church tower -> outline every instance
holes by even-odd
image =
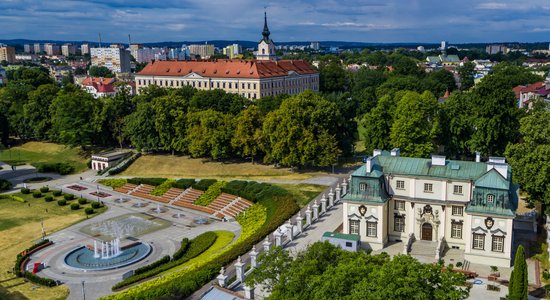
[[[265,11],[264,13],[264,26],[262,34],[263,37],[261,41],[259,42],[258,47],[258,51],[256,56],[257,60],[277,60],[277,58],[275,52],[275,46],[272,40],[269,38],[270,34],[267,23],[267,16]]]

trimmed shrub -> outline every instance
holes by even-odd
[[[62,192],[59,190],[56,190],[52,191],[53,196],[57,196],[55,197],[60,196],[62,195]]]
[[[20,253],[18,253],[16,257],[16,261],[14,269],[14,272],[17,277],[23,277],[24,274],[21,271],[21,265],[25,259],[26,258],[31,254],[32,254],[33,250],[43,246],[51,242],[47,239],[46,239],[37,243],[26,249]]]
[[[80,209],[80,204],[76,203],[72,203],[70,207],[72,211],[73,210],[77,210]]]
[[[160,196],[164,195],[173,185],[175,182],[175,180],[169,179],[156,187],[155,188],[152,192],[151,190],[151,195]]]
[[[114,179],[103,179],[98,181],[98,183],[114,188],[118,188],[124,186],[127,182],[127,180],[125,179],[120,178],[116,178]]]
[[[30,189],[26,188],[21,188],[21,193],[24,194],[30,194]]]
[[[34,191],[33,194],[33,198],[40,198],[42,197],[42,193],[39,191]]]
[[[200,196],[194,203],[194,204],[199,205],[206,206],[212,202],[222,193],[221,190],[227,183],[228,182],[221,181],[217,182],[216,182],[209,187],[207,191]]]
[[[45,193],[49,192],[49,187],[43,186],[45,187],[42,187],[40,188],[40,192]]]
[[[94,209],[90,207],[86,207],[88,208],[85,208],[85,213],[88,215],[90,215],[94,213]]]
[[[170,257],[171,256],[167,255],[156,261],[150,264],[139,268],[134,271],[134,276],[145,273],[158,267],[169,262],[170,262]]]
[[[45,199],[46,202],[52,202],[54,200],[52,196],[46,196]]]
[[[113,167],[108,171],[109,175],[114,175],[124,171],[125,170],[136,160],[141,156],[141,153],[137,152],[139,153],[134,153],[131,157],[124,160],[119,164]]]
[[[24,203],[27,201],[22,198],[17,196],[15,196],[11,194],[0,194],[0,199],[7,199],[14,200],[19,202]]]
[[[222,188],[222,192],[238,196],[253,202],[263,201],[270,198],[286,196],[288,193],[286,190],[280,187],[266,183],[261,183],[250,181],[232,181]]]
[[[64,194],[63,196],[65,200],[69,201],[74,199],[76,197],[72,194]]]
[[[83,205],[88,203],[88,200],[84,198],[79,198],[78,201],[79,204]]]
[[[67,163],[35,163],[32,165],[36,167],[38,172],[45,173],[57,173],[61,175],[65,175],[73,173],[75,171],[75,167],[71,164]]]
[[[173,186],[173,187],[181,189],[186,189],[192,186],[196,182],[195,179],[180,179],[178,180],[177,180]]]
[[[30,272],[26,271],[23,277],[35,283],[45,286],[49,287],[53,287],[57,285],[56,281],[52,279],[48,278],[44,278],[36,275]]]
[[[59,206],[65,206],[67,203],[67,201],[63,199],[59,200],[57,202]]]
[[[217,180],[215,179],[203,179],[198,182],[192,185],[193,188],[200,190],[205,191],[213,184],[217,182]]]
[[[101,207],[101,204],[98,202],[95,201],[91,203],[91,207],[94,209],[97,209]]]
[[[184,238],[181,243],[180,247],[173,255],[172,260],[175,260],[173,261],[180,259],[187,251],[189,247],[190,243],[189,239],[188,238]]]
[[[10,181],[4,179],[0,179],[0,191],[9,190],[13,187],[12,186],[11,182],[8,182]]]
[[[137,178],[132,178],[127,180],[128,183],[139,185],[140,184],[145,184],[154,186],[158,186],[160,185],[168,179],[166,178],[139,178],[135,177]]]

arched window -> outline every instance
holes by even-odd
[[[265,49],[262,49],[262,54],[265,54]]]
[[[494,201],[494,195],[492,194],[488,194],[487,197],[487,203],[493,203]]]

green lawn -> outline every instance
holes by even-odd
[[[63,229],[87,218],[84,211],[84,206],[89,208],[90,204],[83,205],[77,210],[70,210],[70,203],[78,203],[77,199],[69,201],[67,206],[58,206],[57,201],[60,197],[51,202],[45,202],[44,196],[51,195],[51,191],[38,198],[33,198],[32,194],[22,194],[18,193],[13,195],[26,199],[25,203],[7,199],[0,199],[0,299],[65,299],[68,294],[68,289],[65,285],[52,288],[44,287],[28,282],[21,278],[17,278],[11,273],[7,273],[13,268],[16,255],[33,244],[41,237],[41,223],[42,221],[47,234]],[[104,211],[108,208],[104,207],[97,210],[93,216]]]
[[[326,189],[327,187],[322,185],[304,184],[273,184],[283,188],[290,192],[293,195],[294,199],[299,206],[302,207],[306,206],[309,202]]]
[[[13,147],[9,149],[0,150],[0,161],[13,165],[30,164],[41,162],[50,163],[56,163],[63,162],[70,163],[75,166],[75,172],[81,172],[87,169],[85,153],[84,153],[78,148],[71,148],[61,145],[52,143],[40,142],[29,142],[19,146]]]

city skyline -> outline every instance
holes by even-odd
[[[382,2],[377,0],[358,0],[338,2],[334,0],[310,1],[269,1],[235,0],[229,5],[224,1],[214,0],[207,3],[194,0],[153,2],[149,1],[134,1],[130,3],[121,0],[71,1],[66,0],[49,2],[7,0],[0,3],[0,26],[4,28],[2,39],[19,39],[96,40],[100,31],[104,41],[126,41],[130,33],[134,43],[146,43],[167,41],[232,40],[259,40],[263,22],[263,10],[267,7],[269,25],[274,41],[291,41],[326,40],[359,42],[388,43],[405,42],[434,43],[441,40],[448,40],[452,43],[515,41],[522,42],[534,42],[545,41],[550,32],[550,27],[545,20],[550,14],[550,5],[540,0],[487,2],[481,3],[475,0],[438,2],[433,0],[403,2],[398,0]]]

